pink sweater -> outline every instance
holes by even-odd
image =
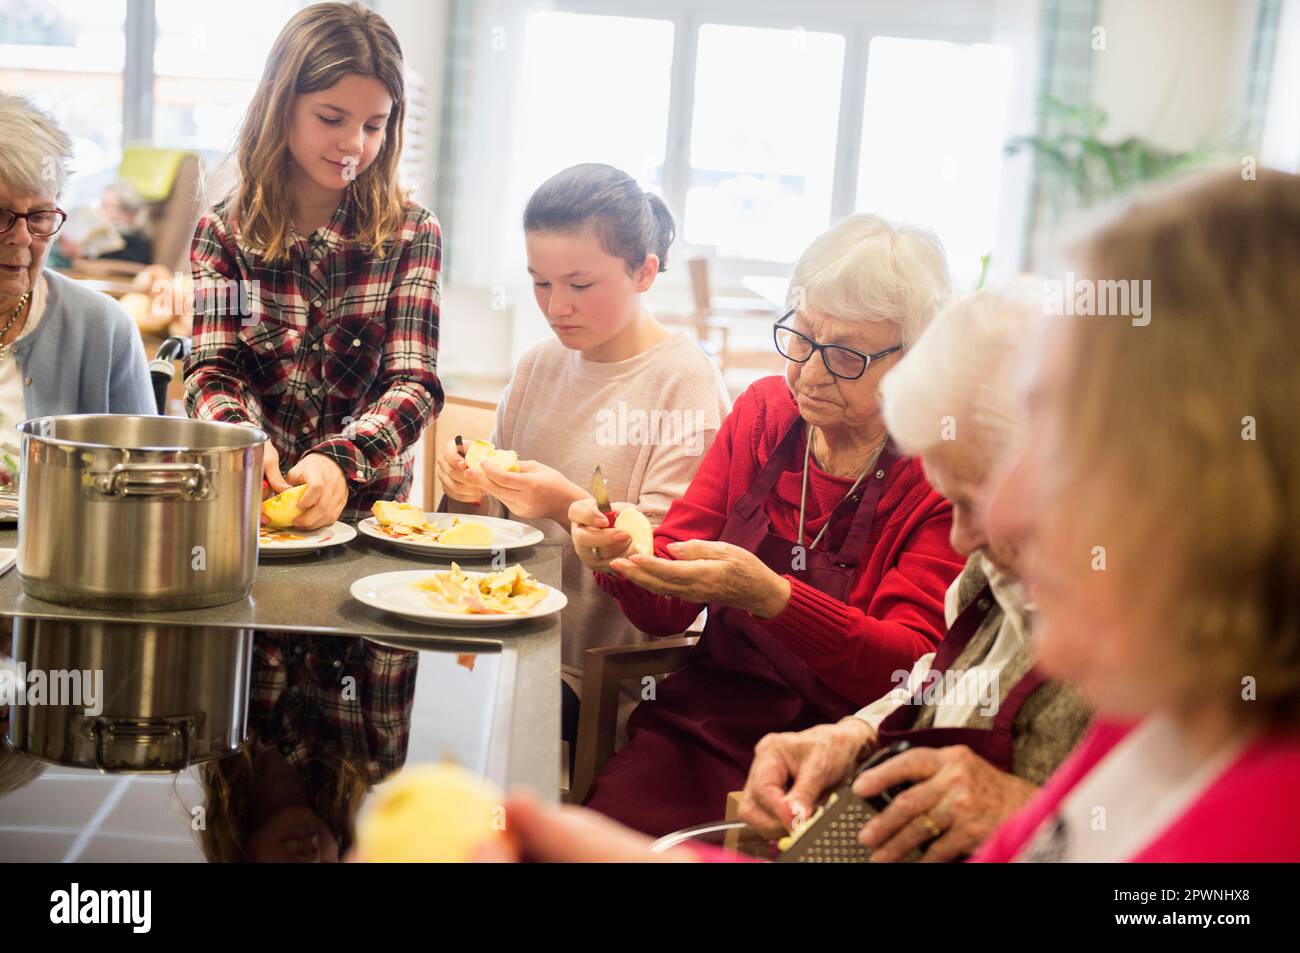
[[[1300,734],[1264,736],[1247,745],[1235,761],[1175,820],[1129,860],[1133,862],[1300,862],[1300,742]],[[1133,726],[1098,720],[1073,754],[1058,769],[1029,803],[997,829],[972,858],[971,862],[1005,862],[1013,860],[1048,816],[1079,782],[1130,732]]]

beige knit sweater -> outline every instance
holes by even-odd
[[[577,485],[589,491],[594,468],[600,464],[612,502],[631,501],[657,526],[672,502],[683,494],[731,405],[720,373],[692,338],[679,331],[631,359],[606,363],[592,362],[552,338],[524,354],[499,403],[492,444],[556,469]],[[573,548],[568,528],[545,518],[524,520],[563,542],[563,588],[569,601],[562,615],[562,671],[566,681],[578,692],[586,648],[638,642],[646,638],[627,621],[616,602],[599,588]],[[448,501],[450,511],[513,518],[497,499],[488,499],[479,507]]]

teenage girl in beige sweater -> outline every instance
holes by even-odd
[[[593,469],[600,465],[612,501],[630,501],[656,525],[685,489],[730,407],[721,375],[691,336],[665,330],[646,309],[643,297],[664,267],[676,228],[663,200],[642,190],[631,177],[607,165],[587,164],[569,168],[546,181],[530,198],[524,218],[528,266],[538,306],[556,335],[523,355],[500,402],[491,442],[520,454],[520,473],[507,472],[490,462],[471,472],[452,439],[439,452],[438,474],[452,512],[505,516],[539,526],[549,537],[564,536],[563,588],[570,602],[562,615],[565,738],[573,744],[584,655],[588,647],[624,644],[646,638],[629,623],[614,600],[597,587],[568,540],[568,508],[575,500],[589,498]]]

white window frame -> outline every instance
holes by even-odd
[[[693,116],[698,29],[704,24],[764,27],[838,33],[846,39],[829,224],[855,211],[870,39],[877,36],[969,43],[995,43],[995,26],[1002,0],[972,0],[957,7],[941,0],[909,0],[904,4],[867,0],[804,0],[788,13],[754,8],[743,0],[657,0],[653,3],[638,3],[625,0],[556,0],[547,7],[558,12],[668,20],[674,23],[674,48],[663,187],[665,200],[684,230],[684,213],[689,173],[690,139]],[[680,256],[711,255],[714,286],[725,291],[737,290],[743,275],[788,275],[789,263],[712,255],[712,247],[689,244],[682,237]],[[1009,256],[1019,260],[1019,240],[1013,238]],[[1009,206],[1019,208],[1025,199],[1017,196]],[[1013,185],[1024,192],[1024,182]],[[1013,186],[1004,179],[1003,188]]]
[[[156,35],[156,21],[154,0],[127,0],[127,11],[124,26],[125,56],[123,80],[123,148],[130,142],[152,142],[153,110],[154,55]]]
[[[153,139],[153,94],[155,77],[154,58],[157,30],[155,0],[127,0],[126,17],[124,24],[124,51],[122,116],[123,120],[123,147],[132,143],[151,143]],[[304,6],[312,0],[299,0],[299,7]]]

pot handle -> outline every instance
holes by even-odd
[[[104,772],[155,770],[181,771],[189,765],[194,725],[192,716],[151,720],[99,719],[94,724],[96,766]],[[161,756],[142,764],[129,753],[122,757],[110,757],[115,746],[125,746],[132,750],[137,749],[142,745],[167,745],[171,748]]]
[[[119,463],[107,471],[94,474],[93,483],[95,490],[106,496],[178,497],[191,500],[207,500],[211,491],[208,470],[200,463]]]

